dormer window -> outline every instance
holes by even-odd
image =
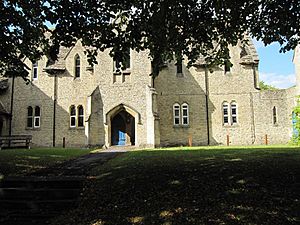
[[[80,66],[81,61],[80,63],[80,57],[81,56],[77,55],[75,57],[75,78],[80,78],[80,71],[81,73],[80,69],[81,65]]]
[[[32,65],[32,78],[33,80],[37,80],[38,78],[38,63],[36,60]]]

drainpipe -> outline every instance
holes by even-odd
[[[205,68],[205,88],[206,94],[205,92],[206,106],[206,119],[207,125],[206,123],[207,127],[207,144],[210,145],[210,132],[209,115],[209,91],[208,74],[208,69],[206,65]]]
[[[54,97],[53,104],[53,147],[57,146],[56,145],[56,118],[56,114],[57,98],[57,74],[55,74],[54,77],[54,95],[53,99]]]
[[[12,87],[11,94],[11,98],[10,109],[10,113],[9,128],[9,136],[13,135],[12,134],[12,122],[13,112],[14,96],[14,87],[15,79],[15,75],[13,75],[12,80],[12,84],[11,89]],[[9,143],[9,148],[10,146],[10,141]]]

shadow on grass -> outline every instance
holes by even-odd
[[[300,224],[300,151],[293,149],[263,149],[247,150],[219,150],[149,151],[139,151],[126,153],[103,165],[95,168],[92,174],[93,179],[88,180],[79,208],[55,220],[53,224],[82,224],[87,225],[114,224],[157,224],[171,225],[178,224],[209,224],[213,225],[230,224],[272,225],[277,224]]]
[[[48,148],[37,148],[35,149],[8,149],[0,151],[0,175],[7,176],[23,176],[36,171],[50,167],[63,162],[89,153],[92,150],[74,149]]]

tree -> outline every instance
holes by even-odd
[[[21,61],[26,57],[33,61],[47,53],[49,59],[55,60],[61,45],[68,47],[74,45],[79,38],[85,46],[91,46],[86,49],[90,63],[96,63],[97,51],[110,48],[112,56],[121,60],[127,57],[123,54],[129,47],[138,51],[148,49],[152,63],[153,71],[151,75],[157,76],[164,61],[174,59],[174,54],[178,61],[184,55],[188,58],[190,67],[200,55],[204,56],[209,66],[224,63],[230,59],[228,45],[235,45],[248,33],[263,41],[266,45],[276,41],[282,45],[282,52],[295,48],[299,41],[300,33],[300,2],[296,0],[283,1],[279,0],[191,0],[187,1],[175,0],[104,0],[100,1],[86,0],[58,0],[54,1],[42,0],[5,0],[0,2],[0,72],[11,71],[8,75],[17,71],[24,77],[24,63]],[[54,24],[55,28],[51,30],[46,23]]]
[[[274,87],[276,86],[265,84],[265,82],[264,81],[260,81],[259,84],[259,88],[262,90],[278,90],[278,88]]]

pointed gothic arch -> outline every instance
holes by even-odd
[[[105,119],[104,123],[105,123],[107,129],[105,138],[106,146],[119,145],[137,145],[138,141],[138,137],[137,128],[138,124],[141,124],[141,116],[139,112],[133,108],[127,105],[123,104],[119,104],[106,113]]]

